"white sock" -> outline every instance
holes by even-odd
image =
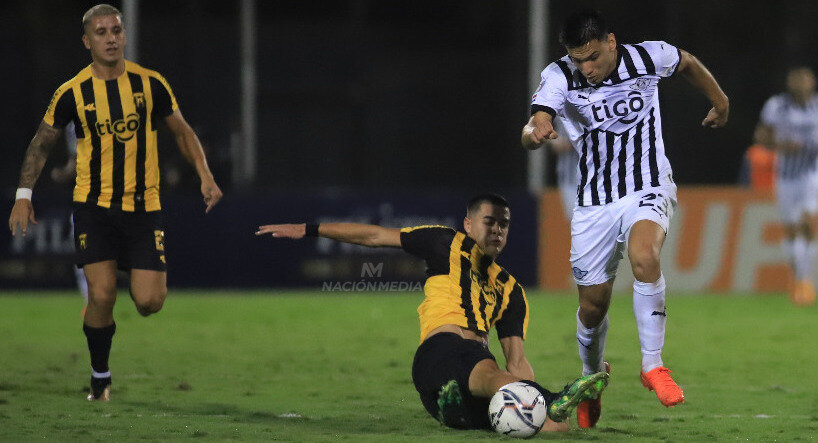
[[[815,249],[814,243],[799,235],[794,242],[794,268],[795,278],[798,280],[812,280],[812,271],[814,263]]]
[[[579,309],[577,312],[577,337],[579,353],[583,367],[583,376],[595,373],[604,370],[603,357],[609,321],[607,314],[598,326],[592,328],[588,328],[579,320]]]
[[[657,367],[663,366],[661,354],[664,343],[666,319],[665,302],[665,281],[662,274],[655,283],[646,283],[635,280],[633,286],[633,307],[637,325],[642,357],[642,369],[645,373]]]

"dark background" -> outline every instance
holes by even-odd
[[[422,190],[524,189],[526,181],[526,155],[519,145],[519,132],[526,119],[530,93],[527,72],[528,1],[426,1],[341,0],[335,1],[258,1],[258,180],[252,190],[279,190],[320,188]],[[665,40],[697,55],[712,71],[731,99],[730,123],[725,129],[711,130],[699,127],[710,105],[680,76],[662,82],[665,141],[679,183],[735,183],[743,150],[747,147],[762,104],[768,96],[783,89],[783,78],[788,66],[813,63],[816,58],[818,3],[807,1],[692,1],[682,2],[597,1],[550,1],[550,60],[564,55],[555,38],[560,21],[571,11],[583,6],[596,6],[606,14],[619,41]],[[173,87],[184,115],[200,134],[219,182],[230,191],[231,135],[239,130],[239,48],[238,1],[141,1],[138,62],[163,74]],[[3,137],[2,188],[9,196],[14,191],[23,154],[54,90],[91,61],[79,38],[81,14],[96,2],[6,1],[0,7],[0,33]],[[184,165],[167,133],[160,139],[164,172],[180,173],[182,189],[197,192],[191,169]],[[51,187],[48,165],[37,189]],[[64,162],[65,152],[54,153],[51,164]],[[166,191],[174,179],[163,182]]]

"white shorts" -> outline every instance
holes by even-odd
[[[615,202],[600,206],[576,207],[574,211],[571,226],[572,244],[570,257],[574,279],[578,285],[586,286],[604,283],[615,277],[619,261],[622,257],[625,243],[628,239],[631,227],[639,220],[651,220],[658,224],[667,232],[669,224],[677,205],[676,185],[670,184],[633,193]]]
[[[806,214],[814,214],[818,213],[818,174],[813,173],[794,179],[778,180],[776,190],[779,209],[782,217],[782,221],[786,224],[795,224],[801,222]]]

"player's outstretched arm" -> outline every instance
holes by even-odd
[[[32,189],[41,173],[50,152],[62,134],[62,130],[51,126],[42,121],[35,135],[28,146],[21,170],[18,188]],[[28,223],[37,224],[30,197],[17,199],[12,209],[9,220],[9,225],[12,235],[16,235],[18,227],[25,237],[28,227]]]
[[[702,122],[702,126],[714,128],[723,127],[727,122],[729,114],[729,100],[711,73],[696,57],[684,50],[680,50],[680,61],[677,70],[694,86],[705,94],[711,102],[712,107],[705,118]]]
[[[313,232],[312,235],[331,239],[342,242],[372,247],[401,247],[400,229],[383,227],[374,225],[347,223],[323,223],[319,225],[312,225],[317,232]],[[274,224],[260,226],[255,235],[259,236],[269,234],[273,237],[299,239],[307,236],[307,224]]]
[[[525,149],[532,150],[538,149],[547,140],[557,139],[558,135],[553,126],[552,117],[548,112],[539,111],[532,115],[529,121],[524,127],[522,131],[521,140],[522,145]]]
[[[205,213],[209,212],[218,202],[222,197],[222,192],[216,183],[212,173],[209,168],[201,143],[193,130],[184,118],[179,110],[177,110],[165,118],[165,122],[173,134],[177,144],[181,152],[186,159],[195,169],[201,181],[201,190],[206,208]]]

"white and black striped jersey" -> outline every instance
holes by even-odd
[[[797,103],[790,94],[784,93],[774,96],[767,100],[761,112],[761,123],[774,129],[776,142],[788,141],[802,144],[802,149],[794,152],[778,151],[777,157],[778,178],[785,180],[797,179],[807,174],[817,173],[818,167],[818,95],[814,95],[804,106]]]
[[[579,156],[577,202],[578,206],[591,206],[611,203],[633,192],[672,183],[672,170],[666,157],[661,127],[661,116],[659,108],[658,85],[660,78],[672,76],[681,59],[677,48],[663,41],[647,41],[637,44],[617,45],[617,68],[601,83],[595,86],[589,83],[567,56],[548,65],[542,73],[540,85],[533,96],[531,112],[545,111],[559,118]]]

